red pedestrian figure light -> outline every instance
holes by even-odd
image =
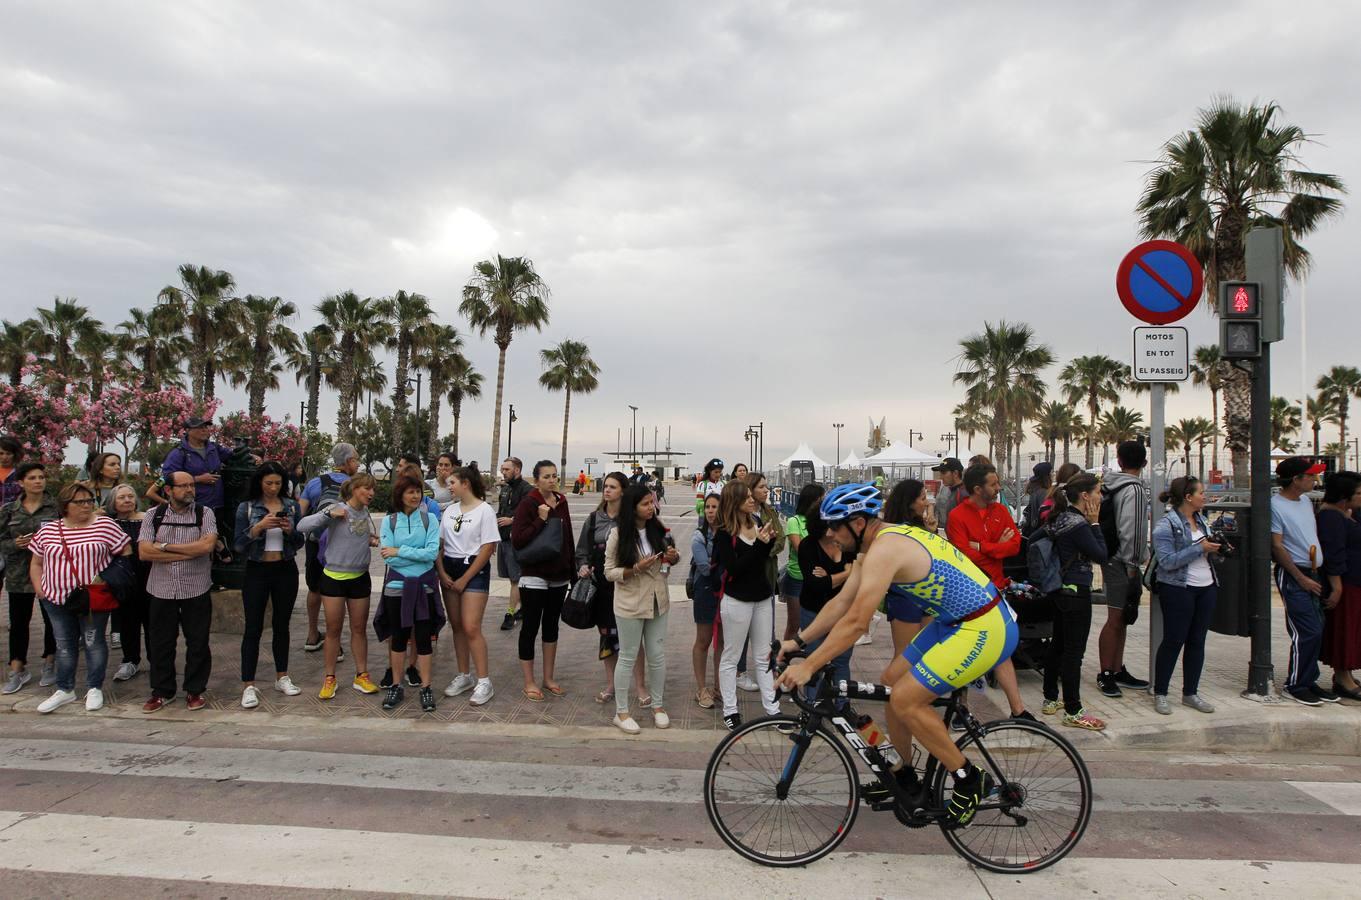
[[[1234,313],[1243,314],[1250,312],[1251,301],[1247,291],[1244,287],[1240,286],[1236,289],[1232,300]]]

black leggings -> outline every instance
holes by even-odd
[[[519,660],[532,662],[535,658],[535,642],[542,622],[542,639],[544,644],[555,644],[558,639],[558,627],[564,600],[568,589],[567,585],[543,589],[521,587],[520,596],[523,619],[518,641]]]
[[[1059,694],[1058,686],[1061,678],[1065,713],[1076,714],[1082,710],[1080,695],[1081,669],[1092,621],[1091,588],[1078,586],[1075,593],[1061,590],[1052,595],[1056,609],[1049,658],[1044,671],[1043,693],[1046,700],[1056,700]]]
[[[149,598],[145,590],[145,577],[141,576],[136,585],[120,599],[118,608],[112,614],[113,631],[119,633],[122,644],[122,657],[124,662],[138,664],[142,662],[143,634],[149,647],[150,643]]]
[[[35,599],[35,593],[23,593],[9,592],[9,607],[10,629],[9,641],[10,661],[18,661],[26,665],[30,639],[30,626]],[[45,610],[40,608],[44,626],[43,653],[44,658],[55,657],[56,647],[53,632]]]
[[[241,648],[241,670],[243,682],[254,682],[267,605],[271,605],[272,651],[276,672],[288,672],[290,635],[289,625],[298,589],[299,575],[296,563],[291,559],[274,561],[247,561],[242,597],[245,617]]]
[[[411,627],[395,627],[390,636],[390,652],[398,654],[406,653],[408,642],[414,633],[417,656],[429,656],[433,651],[433,639],[434,631],[432,619],[416,620]]]

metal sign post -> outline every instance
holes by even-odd
[[[1135,380],[1150,383],[1150,461],[1151,521],[1145,526],[1151,530],[1167,473],[1165,431],[1165,382],[1186,381],[1190,374],[1189,339],[1185,327],[1163,327],[1182,318],[1198,305],[1203,288],[1203,272],[1199,262],[1187,248],[1174,242],[1158,240],[1138,245],[1127,254],[1117,270],[1117,293],[1123,305],[1135,317],[1155,327],[1135,327],[1130,371]],[[1156,651],[1162,636],[1161,608],[1150,597],[1148,681],[1154,681]]]

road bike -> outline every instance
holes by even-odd
[[[803,866],[830,854],[848,835],[860,809],[862,790],[852,749],[873,774],[883,799],[865,801],[876,812],[892,811],[899,822],[910,829],[938,825],[950,846],[971,864],[999,873],[1036,872],[1059,861],[1078,845],[1091,818],[1092,790],[1088,769],[1074,745],[1043,724],[1010,718],[981,724],[964,705],[964,688],[934,702],[943,712],[946,728],[961,720],[965,729],[955,744],[992,778],[994,788],[983,798],[970,825],[959,828],[946,813],[953,777],[934,756],[926,756],[919,795],[910,796],[890,770],[897,753],[886,740],[873,746],[856,730],[849,708],[837,709],[839,700],[889,701],[891,687],[844,680],[834,682],[830,664],[814,680],[811,697],[798,690],[791,694],[800,714],[768,716],[742,724],[719,743],[707,766],[703,784],[706,813],[722,840],[743,857],[766,866]],[[801,652],[786,654],[789,661],[806,655]]]

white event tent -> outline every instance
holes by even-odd
[[[779,463],[780,468],[788,468],[795,460],[811,462],[814,467],[819,470],[833,468],[833,464],[823,459],[812,450],[806,442],[800,442],[795,451]]]
[[[916,449],[901,441],[896,440],[883,450],[862,460],[860,464],[870,467],[879,467],[891,473],[898,469],[923,473],[939,462],[940,458],[932,454]]]

